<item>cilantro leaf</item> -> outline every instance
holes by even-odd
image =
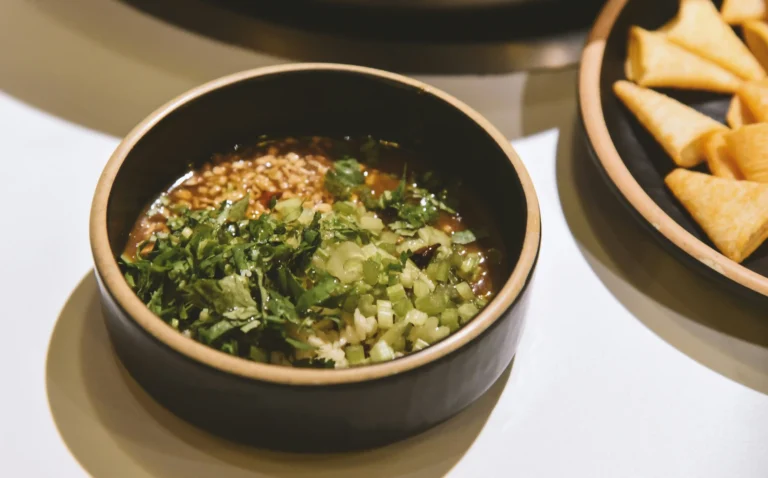
[[[348,199],[356,187],[364,184],[365,178],[361,170],[361,166],[355,159],[349,158],[336,161],[326,174],[325,179],[325,187],[335,198],[343,200]]]

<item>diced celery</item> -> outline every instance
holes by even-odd
[[[369,294],[366,294],[361,296],[358,302],[357,307],[360,311],[365,317],[370,317],[375,315],[377,311],[375,300],[373,296]]]
[[[179,324],[179,320],[175,318],[173,318],[172,320],[171,318],[170,324],[173,329],[178,330]]]
[[[447,261],[441,261],[437,263],[437,269],[435,272],[435,280],[442,282],[448,282],[448,277],[451,272],[451,264]]]
[[[465,300],[469,301],[474,299],[475,297],[474,293],[468,283],[462,282],[454,286],[459,295]]]
[[[408,312],[414,308],[413,304],[411,302],[408,298],[405,298],[393,303],[393,310],[396,316],[403,319]]]
[[[314,217],[315,212],[309,208],[304,208],[301,213],[297,220],[301,224],[305,226],[309,225],[312,221]]]
[[[391,302],[387,301],[379,300],[377,303],[377,317],[379,328],[386,329],[391,328],[394,324],[394,315]]]
[[[329,273],[345,283],[349,283],[357,281],[361,279],[363,275],[363,270],[362,263],[365,257],[361,248],[355,242],[347,241],[339,244],[332,252],[326,264],[326,268]]]
[[[396,247],[397,252],[400,253],[410,250],[411,251],[416,251],[423,248],[428,245],[421,239],[415,238],[413,239],[408,239],[404,241],[398,245]]]
[[[462,320],[462,324],[466,322],[473,318],[478,312],[477,307],[472,303],[464,303],[458,307],[458,313]]]
[[[351,293],[345,299],[342,305],[342,310],[346,312],[352,313],[358,307],[358,303],[360,298],[357,294]]]
[[[302,212],[302,201],[300,198],[294,197],[277,202],[274,208],[282,217],[287,223],[298,219]]]
[[[413,345],[412,348],[413,351],[419,351],[429,346],[430,344],[420,338],[418,338]]]
[[[391,243],[380,243],[379,246],[380,249],[394,256],[395,255],[399,254],[399,253],[395,244]]]
[[[365,359],[365,353],[363,345],[349,345],[344,348],[346,358],[350,365],[357,365],[362,363]]]
[[[466,255],[461,264],[459,268],[461,273],[462,273],[466,276],[471,276],[480,263],[481,258],[479,254],[475,253],[471,253]]]
[[[268,362],[268,357],[265,351],[255,346],[250,346],[249,352],[249,356],[251,360],[264,363]]]
[[[379,238],[380,241],[384,243],[392,244],[396,244],[399,239],[399,235],[391,231],[384,231]]]
[[[437,292],[415,299],[415,307],[429,315],[436,315],[442,312],[448,306],[448,301],[445,295],[439,292]]]
[[[410,323],[416,326],[421,326],[425,324],[428,318],[428,314],[424,312],[417,309],[412,309],[406,314],[405,318],[405,322]]]
[[[373,363],[377,363],[382,362],[389,361],[394,359],[394,351],[390,345],[384,340],[379,340],[372,348],[370,352],[370,357]]]
[[[447,308],[441,313],[440,320],[440,324],[449,328],[451,332],[455,332],[460,327],[458,310],[454,308]]]
[[[384,226],[383,222],[378,217],[366,215],[360,218],[360,227],[367,230],[377,233],[383,230]]]
[[[379,250],[373,243],[370,243],[363,246],[362,250],[366,258],[372,258],[376,256],[378,254]]]
[[[407,297],[406,292],[402,284],[397,284],[387,288],[387,294],[391,302],[396,302]]]
[[[450,247],[452,241],[448,235],[442,231],[429,226],[426,226],[418,230],[418,235],[420,239],[426,243],[426,245],[438,244]]]
[[[410,269],[406,268],[400,275],[399,280],[402,285],[406,288],[412,288],[414,285],[414,274]]]
[[[352,215],[356,214],[356,210],[354,204],[350,202],[344,202],[340,201],[333,204],[333,210],[341,214],[346,215]]]
[[[416,280],[413,284],[414,295],[418,298],[424,297],[428,295],[430,291],[428,285],[424,281],[420,280]]]
[[[379,265],[375,260],[368,259],[363,262],[363,278],[365,282],[371,285],[375,285],[378,281],[379,269]]]
[[[429,338],[428,343],[433,344],[447,337],[451,333],[449,328],[446,326],[441,326],[434,329],[429,330]]]

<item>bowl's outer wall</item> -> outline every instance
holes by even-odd
[[[183,356],[152,337],[119,307],[99,279],[105,322],[116,353],[133,378],[159,403],[180,417],[199,427],[222,437],[264,448],[303,452],[335,452],[369,448],[386,444],[421,432],[453,416],[481,396],[499,378],[514,356],[523,326],[530,288],[525,288],[515,303],[484,333],[457,351],[429,364],[386,378],[344,385],[301,386],[277,384],[247,379],[225,373]]]
[[[252,141],[260,135],[371,135],[417,148],[439,171],[460,176],[496,219],[508,257],[507,272],[511,271],[520,254],[526,231],[527,206],[521,183],[507,155],[484,129],[459,110],[423,90],[376,76],[337,70],[297,70],[257,77],[229,85],[192,100],[165,116],[135,144],[124,161],[114,181],[107,209],[108,236],[115,257],[119,256],[135,219],[150,200],[195,163],[206,161],[212,152],[225,151],[240,141]],[[521,330],[525,293],[485,332],[465,346],[433,363],[390,377],[344,385],[292,386],[247,379],[215,369],[182,355],[154,338],[125,313],[102,283],[101,292],[107,326],[117,354],[133,377],[159,402],[183,418],[216,434],[270,448],[309,451],[349,450],[376,446],[419,432],[446,419],[470,404],[492,385],[512,359]]]

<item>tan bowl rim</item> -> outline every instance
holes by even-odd
[[[609,134],[602,108],[600,78],[607,39],[618,17],[628,0],[610,0],[604,7],[587,39],[587,43],[582,55],[579,77],[579,100],[582,118],[587,134],[596,156],[613,184],[634,209],[640,213],[642,217],[672,243],[689,255],[716,272],[737,283],[762,295],[768,295],[768,278],[757,273],[731,260],[687,231],[662,210],[641,187],[631,174],[621,158]]]
[[[483,333],[512,305],[525,287],[536,261],[540,243],[540,217],[538,201],[528,173],[507,139],[481,115],[457,99],[429,85],[401,75],[364,67],[326,63],[296,63],[254,69],[225,76],[191,89],[162,106],[137,125],[120,143],[107,163],[97,185],[92,205],[90,220],[90,239],[96,270],[107,290],[118,304],[135,322],[156,339],[185,356],[218,370],[245,378],[290,385],[316,385],[347,384],[382,378],[405,372],[437,360],[458,349]],[[509,278],[497,295],[476,318],[450,337],[420,352],[389,362],[356,368],[334,370],[304,369],[257,363],[221,352],[181,335],[150,311],[126,283],[110,247],[107,232],[107,205],[114,180],[124,160],[137,142],[163,118],[183,105],[214,90],[256,77],[290,72],[313,71],[339,71],[381,78],[419,89],[440,99],[458,109],[483,128],[508,157],[521,182],[527,206],[527,220],[524,240],[519,259]]]

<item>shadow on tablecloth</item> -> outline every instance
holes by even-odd
[[[603,180],[589,154],[577,116],[575,71],[563,71],[540,76],[527,82],[524,97],[523,131],[526,135],[553,128],[559,129],[556,176],[560,205],[569,228],[591,268],[611,292],[638,320],[673,347],[705,366],[735,381],[768,395],[768,319],[765,310],[719,288],[712,282],[690,270],[667,253],[655,239],[636,222]],[[527,110],[534,111],[535,115],[525,115]]]
[[[447,422],[411,439],[371,451],[332,455],[302,455],[265,451],[232,443],[206,433],[180,420],[151,399],[132,379],[113,354],[101,313],[95,277],[89,272],[70,297],[59,316],[48,350],[46,380],[49,405],[58,430],[69,449],[87,472],[94,476],[111,478],[151,476],[174,477],[306,477],[321,478],[366,477],[436,477],[446,475],[472,445],[484,426],[510,375],[511,365],[493,387],[472,406]]]

